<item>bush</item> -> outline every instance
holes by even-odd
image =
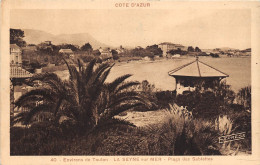
[[[176,99],[176,103],[181,106],[187,106],[188,110],[192,112],[195,118],[204,118],[208,119],[217,117],[220,114],[221,110],[221,105],[215,96],[213,92],[198,93],[196,92],[191,92],[186,94],[180,95],[178,95]]]
[[[172,91],[166,90],[168,91],[157,91],[155,94],[158,101],[157,104],[159,108],[167,108],[169,107],[169,103],[173,103],[175,101],[176,97],[176,91]]]
[[[222,83],[217,83],[213,84],[213,87],[208,89],[204,89],[198,86],[195,91],[191,92],[185,92],[184,94],[180,95],[177,96],[175,102],[180,106],[187,106],[188,110],[193,112],[194,117],[199,118],[206,118],[208,119],[215,118],[224,113],[225,114],[230,109],[230,105],[233,105],[233,100],[234,102],[235,95],[234,91],[231,90],[229,85],[228,85],[224,82],[220,82]]]
[[[94,58],[95,60],[95,56],[91,55],[81,55],[80,58],[81,58],[83,62],[87,63],[93,60]]]
[[[241,88],[237,94],[236,101],[237,99],[238,104],[242,105],[245,109],[246,111],[246,109],[251,110],[251,86],[246,86],[248,87]]]
[[[58,155],[62,153],[66,148],[69,144],[69,140],[74,136],[73,132],[68,132],[54,125],[47,122],[40,122],[42,123],[33,124],[31,127],[27,128],[19,128],[15,127],[11,128],[10,133],[10,154],[13,155]]]
[[[113,60],[118,60],[119,58],[118,54],[114,54],[113,56]]]

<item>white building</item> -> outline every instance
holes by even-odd
[[[100,58],[103,60],[107,60],[113,58],[112,53],[110,49],[111,48],[106,48],[102,49],[100,48],[99,50],[101,54],[100,53]]]
[[[59,53],[69,58],[73,58],[74,56],[74,52],[70,49],[61,49],[60,48]]]
[[[15,44],[10,44],[10,65],[13,66],[21,66],[22,64],[22,51],[20,47]]]
[[[174,44],[170,42],[162,42],[164,43],[160,43],[158,46],[159,49],[160,47],[163,52],[163,57],[167,57],[169,51],[171,50],[175,50],[179,49],[185,51],[183,50],[187,50],[188,49],[184,46],[179,44]]]

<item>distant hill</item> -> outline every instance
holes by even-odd
[[[216,48],[221,50],[223,51],[232,50],[240,50],[238,49],[227,47],[219,47],[221,48]]]
[[[88,42],[92,45],[93,49],[96,49],[100,47],[109,47],[109,46],[98,41],[93,37],[87,33],[70,34],[66,34],[54,35],[43,31],[30,29],[21,29],[24,31],[24,35],[25,35],[24,39],[27,43],[28,44],[38,44],[44,41],[52,41],[52,43],[56,45],[59,44],[65,43],[72,44],[80,46]]]

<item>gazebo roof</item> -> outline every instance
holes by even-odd
[[[20,67],[14,66],[10,66],[10,78],[28,78],[33,76],[33,74]]]
[[[222,77],[222,78],[230,76],[225,73],[213,67],[198,60],[198,57],[196,60],[184,65],[177,68],[168,72],[169,75],[175,77]]]

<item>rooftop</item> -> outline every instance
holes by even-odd
[[[72,53],[74,52],[70,49],[60,49],[59,52],[62,53]]]
[[[33,76],[33,74],[20,67],[16,66],[10,66],[10,78],[28,78]]]
[[[196,60],[179,67],[172,70],[168,72],[169,75],[174,77],[177,76],[194,77],[228,77],[229,75],[213,67],[198,60],[198,57]]]
[[[16,49],[20,49],[20,47],[15,44],[10,44],[10,48]]]
[[[173,43],[169,42],[164,42],[162,43],[158,44],[160,45],[175,45]]]

